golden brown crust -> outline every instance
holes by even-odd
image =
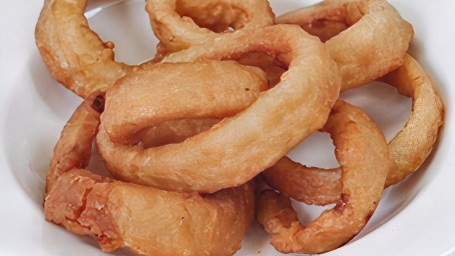
[[[399,92],[413,99],[413,103],[411,115],[405,126],[389,143],[389,149],[398,168],[388,175],[385,186],[393,185],[399,182],[419,168],[431,152],[437,140],[444,117],[444,106],[441,98],[435,87],[419,63],[406,53],[403,65],[398,69],[388,74],[380,80],[397,88]],[[330,179],[341,175],[341,168],[328,170],[316,168],[308,168],[290,160],[290,159],[280,161],[263,174],[265,179],[271,186],[289,196],[306,203],[322,205],[333,203],[334,198],[341,193],[340,188],[341,180]],[[317,190],[321,181],[328,182],[328,186],[324,186],[321,190]],[[299,185],[304,182],[306,186]]]
[[[286,196],[291,197],[296,200],[311,205],[326,205],[336,203],[339,199],[342,187],[341,178],[341,168],[325,169],[314,167],[308,167],[295,162],[288,157],[284,157],[261,174],[268,185],[277,190],[282,194]]]
[[[236,30],[242,29],[249,30],[267,26],[274,24],[274,15],[268,1],[264,0],[207,0],[203,1],[185,0],[146,0],[146,9],[149,14],[151,24],[156,36],[160,41],[159,52],[170,53],[185,49],[193,45],[199,45],[207,43],[214,40],[218,37],[228,33],[230,27]]]
[[[264,191],[259,197],[257,208],[257,219],[271,236],[271,244],[278,250],[282,252],[308,253],[312,254],[326,252],[341,246],[362,230],[374,211],[381,197],[387,175],[391,171],[396,167],[388,149],[384,135],[371,119],[361,110],[342,101],[337,101],[330,116],[323,130],[330,133],[336,148],[336,156],[342,167],[342,188],[338,203],[333,209],[323,212],[317,219],[306,226],[301,225],[296,214],[290,205],[290,199],[271,190]]]
[[[111,141],[125,145],[137,142],[133,137],[145,128],[152,127],[166,121],[184,119],[222,118],[234,115],[248,106],[259,96],[261,92],[267,89],[267,83],[264,72],[257,68],[243,66],[233,61],[223,62],[206,60],[192,63],[162,63],[154,65],[150,65],[119,80],[115,84],[106,94],[106,106],[101,118],[102,125],[109,135]]]
[[[292,11],[276,18],[276,22],[280,24],[296,24],[316,35],[322,36],[330,53],[340,67],[343,79],[341,90],[345,90],[363,85],[380,77],[399,67],[407,50],[414,33],[412,26],[402,18],[395,8],[385,0],[325,0],[317,5]]]
[[[262,93],[260,97],[239,114],[225,119],[207,131],[187,139],[180,144],[171,144],[155,148],[144,149],[137,147],[118,146],[116,150],[102,153],[105,159],[132,159],[131,164],[124,164],[124,161],[117,161],[118,165],[109,167],[114,173],[121,174],[123,179],[139,181],[143,184],[181,191],[213,192],[223,188],[235,186],[244,183],[274,163],[307,136],[322,127],[339,92],[340,79],[337,67],[329,56],[322,43],[296,26],[288,25],[277,25],[254,31],[240,32],[222,38],[212,45],[196,46],[170,55],[163,59],[163,63],[184,62],[207,58],[217,59],[232,58],[257,50],[275,55],[288,56],[289,70],[281,76],[281,81],[274,88]],[[108,134],[102,126],[97,138],[99,144],[111,143],[107,138]],[[100,145],[101,150],[114,148],[112,144],[107,147]],[[238,44],[232,45],[231,42],[238,40]]]
[[[98,115],[86,101],[76,111],[66,126],[56,147],[53,163],[65,163],[65,168],[61,168],[59,164],[52,164],[49,171],[47,190],[44,206],[44,211],[46,219],[60,225],[77,234],[93,236],[104,251],[112,251],[121,247],[127,247],[138,254],[156,255],[232,255],[240,248],[240,244],[254,217],[253,184],[245,184],[238,187],[222,190],[212,195],[187,194],[172,192],[116,181],[96,175],[80,168],[84,168],[88,163],[92,142],[99,120]]]
[[[44,62],[55,79],[67,88],[84,99],[95,91],[104,90],[110,86],[119,78],[135,68],[115,61],[113,49],[115,45],[111,42],[103,42],[95,32],[91,30],[84,15],[87,0],[46,0],[40,14],[35,33],[36,43]]]
[[[54,155],[51,161],[46,180],[46,194],[53,185],[53,184],[59,176],[73,168],[78,167],[82,168],[87,165],[90,158],[93,137],[94,137],[98,130],[100,113],[94,110],[91,106],[94,101],[96,101],[98,96],[103,97],[102,93],[96,92],[90,96],[79,106],[63,129],[61,136],[65,138],[64,140],[59,140],[54,148]]]
[[[392,185],[397,183],[416,170],[420,167],[431,152],[437,140],[444,118],[444,105],[442,100],[434,85],[420,64],[408,54],[404,58],[403,65],[398,69],[382,78],[383,81],[397,88],[400,93],[413,99],[411,116],[405,126],[389,143],[389,148],[394,159],[398,167],[397,171],[388,176],[386,183],[387,186]]]
[[[60,225],[73,232],[80,235],[89,235],[95,238],[103,250],[110,252],[122,247],[127,247],[137,253],[147,255],[231,255],[240,249],[241,242],[254,217],[254,202],[252,185],[248,184],[238,187],[220,191],[212,195],[187,194],[165,191],[147,187],[104,179],[87,171],[79,169],[72,169],[58,178],[47,197],[44,205],[46,219]]]

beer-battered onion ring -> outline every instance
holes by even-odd
[[[184,161],[183,156],[176,151],[171,156],[161,153],[162,148],[173,148],[175,144],[163,145],[162,141],[178,142],[177,134],[182,139],[182,135],[196,135],[198,129],[207,130],[207,125],[212,124],[227,116],[233,116],[250,105],[259,95],[261,91],[267,89],[267,81],[264,73],[259,68],[243,66],[233,61],[223,61],[203,60],[198,62],[184,63],[163,63],[145,66],[140,70],[131,73],[119,80],[107,93],[105,110],[102,116],[102,123],[97,138],[98,148],[108,168],[116,178],[141,184],[149,185],[168,190],[186,191],[188,185],[179,185],[189,179],[199,180],[198,173],[188,177],[184,174],[168,172],[169,166],[173,166],[177,160]],[[128,169],[118,168],[119,163],[124,164],[125,158],[117,158],[119,153],[123,157],[131,157],[120,151],[130,152],[131,148],[138,151],[149,151],[156,152],[154,158],[146,161],[153,161],[153,166],[164,172],[157,177],[153,176],[150,182],[148,177],[144,177],[139,173],[132,172]],[[135,166],[134,161],[144,161],[133,157],[127,166]],[[143,145],[149,146],[156,144],[163,146],[155,148],[147,148]]]
[[[288,70],[281,76],[281,81],[274,87],[261,93],[260,97],[244,110],[232,117],[225,119],[210,129],[187,139],[181,143],[147,149],[111,143],[108,132],[101,127],[97,140],[102,156],[109,164],[110,171],[126,180],[159,187],[181,191],[213,192],[223,188],[235,186],[246,182],[274,163],[309,135],[323,126],[330,111],[339,94],[340,78],[337,67],[321,42],[294,25],[276,25],[253,31],[240,32],[224,36],[212,44],[196,46],[172,54],[163,59],[163,63],[170,62],[188,62],[206,58],[219,59],[235,58],[252,51],[260,51],[275,55],[289,56]],[[122,161],[130,158],[134,161]]]
[[[95,92],[86,98],[81,106],[76,110],[71,119],[66,125],[61,134],[61,138],[54,148],[54,155],[51,161],[46,180],[46,187],[45,192],[48,193],[59,176],[73,168],[87,166],[90,158],[93,139],[98,130],[99,122],[99,115],[104,109],[104,93],[100,92]]]
[[[444,106],[441,98],[425,71],[415,59],[406,54],[403,60],[403,65],[398,69],[379,79],[397,88],[400,93],[413,99],[411,116],[404,127],[389,143],[389,149],[397,166],[396,170],[388,174],[385,186],[394,185],[419,168],[431,152],[437,140],[444,117]],[[328,170],[316,168],[308,168],[288,159],[283,159],[263,173],[268,184],[286,195],[308,204],[324,205],[334,203],[341,192],[341,180],[336,178],[341,176],[340,168]],[[327,185],[321,188],[322,181]]]
[[[244,235],[249,228],[254,218],[254,196],[252,184],[245,184],[238,187],[222,190],[214,194],[202,196],[196,193],[176,193],[117,181],[97,175],[83,169],[89,161],[92,142],[99,124],[99,113],[93,110],[90,102],[85,101],[75,112],[64,129],[55,149],[55,153],[48,175],[44,209],[46,219],[62,226],[74,233],[81,235],[89,235],[96,239],[103,251],[113,251],[121,247],[127,247],[137,253],[147,255],[232,255],[239,249]]]
[[[97,34],[91,30],[84,15],[87,0],[46,0],[39,17],[35,33],[36,43],[44,62],[55,79],[71,91],[83,98],[98,90],[104,90],[113,84],[116,80],[135,68],[135,67],[114,61],[114,44],[111,42],[103,42]]]
[[[402,18],[396,9],[385,0],[326,0],[318,4],[310,7],[298,9],[282,15],[276,18],[276,23],[291,24],[298,24],[309,32],[323,37],[330,53],[340,67],[343,79],[341,89],[345,90],[363,85],[376,79],[399,67],[402,62],[414,33],[412,26]],[[339,31],[348,26],[343,32]]]
[[[144,66],[144,68],[128,75],[116,82],[114,86],[107,92],[105,110],[102,116],[102,127],[109,135],[109,139],[113,142],[128,145],[137,143],[140,132],[147,128],[155,126],[165,121],[185,119],[222,118],[234,115],[248,106],[259,96],[260,92],[267,89],[267,82],[265,74],[258,68],[244,66],[232,61],[219,61],[207,60],[190,63],[163,63]],[[105,149],[103,141],[99,141],[100,150],[103,155]],[[113,162],[112,158],[106,157],[106,162]],[[232,94],[239,95],[233,98]]]
[[[272,190],[266,190],[261,193],[257,202],[257,219],[271,236],[271,244],[279,251],[287,253],[293,252],[314,254],[330,251],[344,244],[361,231],[374,212],[381,198],[387,174],[395,168],[395,164],[390,154],[385,137],[373,121],[361,110],[342,101],[337,101],[327,123],[322,130],[330,133],[336,148],[335,152],[338,160],[343,169],[342,178],[342,189],[339,201],[335,207],[322,213],[318,218],[305,227],[300,223],[288,197],[278,194]]]
[[[403,64],[399,69],[384,76],[381,80],[397,88],[400,93],[413,99],[412,106],[412,111],[409,119],[405,126],[389,143],[389,149],[397,165],[397,170],[389,175],[386,181],[387,186],[395,184],[399,182],[407,176],[415,171],[420,167],[431,152],[437,140],[444,118],[444,104],[438,92],[423,68],[416,60],[409,55],[405,55]]]
[[[193,45],[198,45],[203,44],[229,32],[231,28],[235,30],[242,29],[255,29],[274,24],[275,16],[267,0],[207,0],[203,1],[185,0],[146,0],[146,10],[149,14],[151,24],[156,36],[160,41],[159,52],[175,52],[189,47]]]

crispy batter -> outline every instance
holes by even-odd
[[[263,191],[259,197],[257,204],[257,219],[271,236],[271,244],[278,250],[282,252],[308,253],[312,254],[326,252],[341,246],[362,230],[375,210],[382,195],[385,180],[388,173],[396,168],[395,164],[391,156],[384,136],[378,127],[363,111],[340,100],[335,105],[326,125],[322,130],[330,133],[336,148],[335,152],[342,169],[342,190],[337,204],[333,209],[325,211],[315,220],[306,226],[301,225],[296,214],[292,208],[289,198],[270,190]]]
[[[193,45],[199,45],[207,43],[224,34],[229,33],[230,29],[237,30],[241,29],[246,30],[250,30],[274,24],[274,18],[275,18],[269,3],[265,0],[207,0],[203,1],[185,0],[146,0],[146,9],[149,14],[151,24],[156,36],[161,41],[157,51],[166,53],[175,52],[189,47]]]
[[[276,18],[276,22],[282,24],[297,24],[311,33],[322,37],[321,39],[325,41],[330,53],[340,67],[343,79],[341,88],[343,90],[360,86],[372,81],[399,67],[407,50],[414,33],[412,26],[402,18],[395,8],[385,0],[325,0],[317,5],[292,11]]]
[[[115,177],[124,180],[168,190],[183,191],[191,191],[191,186],[195,186],[193,182],[209,186],[214,178],[213,174],[204,172],[198,169],[190,169],[188,162],[192,161],[181,152],[195,152],[196,148],[186,147],[181,150],[173,150],[188,140],[178,144],[169,144],[147,149],[141,145],[132,145],[144,139],[150,141],[150,127],[159,127],[161,133],[165,130],[172,130],[166,137],[172,140],[179,140],[173,137],[180,129],[189,126],[176,127],[182,119],[199,118],[194,124],[189,124],[190,128],[200,128],[194,125],[203,124],[205,118],[222,118],[235,115],[256,100],[262,90],[266,89],[267,83],[264,73],[257,68],[243,66],[231,61],[224,62],[207,60],[193,63],[166,63],[149,66],[137,72],[133,72],[117,83],[107,93],[107,97],[105,111],[102,116],[102,123],[97,138],[98,148],[108,168]],[[152,164],[154,170],[151,174],[144,174],[134,169],[148,163]],[[187,170],[182,172],[175,171],[178,164]],[[197,134],[195,131],[187,134]],[[203,192],[213,192],[217,190]]]
[[[102,127],[97,139],[104,158],[108,160],[110,170],[125,179],[143,184],[181,191],[213,192],[223,188],[240,185],[249,180],[275,162],[306,137],[323,126],[339,92],[340,77],[336,65],[329,56],[322,43],[296,26],[286,25],[278,25],[250,32],[241,32],[224,37],[213,45],[196,46],[170,55],[163,60],[163,63],[189,61],[205,58],[221,59],[243,54],[258,49],[266,52],[291,56],[288,71],[282,75],[280,83],[268,91],[261,93],[260,97],[239,114],[225,119],[207,131],[187,139],[181,143],[146,149],[139,147],[122,146],[117,147],[100,145],[109,142]],[[133,159],[133,161],[115,161],[116,166],[110,161],[115,159]],[[232,45],[231,41],[238,41],[238,44]],[[107,148],[115,149],[107,152]],[[183,100],[188,101],[182,94]]]
[[[411,116],[405,126],[389,143],[389,148],[394,159],[399,169],[391,174],[387,177],[386,185],[392,185],[397,183],[418,169],[423,163],[431,152],[436,142],[439,135],[439,130],[443,123],[444,115],[444,106],[441,97],[425,71],[416,60],[409,55],[405,55],[403,66],[382,78],[383,81],[397,88],[400,93],[413,99]]]
[[[110,86],[118,79],[135,68],[135,67],[114,61],[114,44],[111,42],[103,42],[95,32],[91,30],[84,15],[87,0],[45,0],[36,28],[35,34],[37,46],[45,63],[55,79],[67,88],[83,98],[84,98],[96,91],[104,90]]]
[[[389,149],[398,168],[388,175],[385,186],[394,185],[419,168],[431,152],[437,140],[444,116],[444,106],[442,100],[435,87],[418,62],[407,54],[404,58],[403,66],[380,79],[384,82],[396,87],[400,93],[413,99],[411,116],[405,126],[389,143]],[[334,199],[341,193],[341,180],[336,178],[341,176],[341,168],[328,170],[316,168],[308,168],[288,159],[283,159],[263,173],[267,183],[284,194],[306,203],[324,205],[334,203]],[[321,182],[326,182],[326,186],[321,187]]]
[[[257,219],[271,236],[271,244],[280,252],[323,253],[341,246],[362,230],[377,207],[384,187],[395,184],[420,167],[432,150],[442,124],[444,107],[441,98],[417,61],[405,54],[414,30],[386,0],[329,0],[276,17],[278,25],[267,0],[145,0],[153,30],[160,41],[155,58],[144,65],[132,66],[115,61],[113,42],[104,42],[89,27],[84,14],[87,0],[45,0],[35,31],[36,43],[43,59],[55,79],[84,99],[65,127],[55,148],[46,181],[44,212],[46,219],[80,235],[88,235],[96,239],[103,251],[110,252],[123,247],[142,255],[233,255],[237,250],[254,217],[253,178],[260,173],[277,192],[267,189],[258,194]],[[363,111],[338,99],[340,91],[363,85],[383,76],[380,80],[396,87],[400,93],[413,98],[413,111],[405,127],[388,145],[381,131]],[[341,167],[328,170],[307,167],[293,162],[284,155],[312,133],[320,129],[331,134]],[[300,224],[288,195],[308,204],[337,204],[307,226]],[[100,153],[113,176],[119,180],[100,176],[86,170],[95,136]]]
[[[83,169],[88,163],[92,141],[99,122],[99,114],[91,108],[90,104],[86,100],[76,111],[65,127],[55,149],[55,154],[51,165],[48,176],[47,192],[44,205],[44,211],[46,219],[60,225],[77,234],[93,236],[104,251],[112,251],[121,247],[127,247],[140,254],[153,255],[231,255],[240,248],[240,244],[254,217],[254,201],[252,183],[220,191],[212,195],[202,196],[196,193],[189,194],[172,192],[116,181],[93,174]]]
[[[135,137],[145,128],[152,127],[165,121],[194,118],[222,118],[234,115],[248,106],[259,96],[260,92],[267,89],[267,82],[264,73],[258,68],[242,66],[233,61],[225,62],[207,60],[193,63],[167,63],[150,65],[121,79],[107,92],[105,110],[102,116],[102,129],[105,129],[111,141],[125,145],[132,144],[138,141]],[[98,141],[101,151],[112,150],[104,147],[102,141]],[[106,155],[108,162],[115,160]]]

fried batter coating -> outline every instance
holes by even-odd
[[[110,86],[119,78],[136,68],[136,67],[115,61],[114,46],[113,42],[103,42],[97,34],[91,30],[84,15],[87,0],[46,0],[40,14],[35,33],[36,43],[43,60],[51,73],[56,80],[80,97],[84,98],[97,91],[106,89]]]
[[[146,9],[149,14],[151,24],[156,36],[161,41],[157,51],[163,55],[188,48],[193,45],[199,45],[207,43],[216,39],[224,34],[229,33],[231,28],[234,30],[252,30],[274,24],[275,16],[267,0],[206,0],[202,1],[188,0],[146,0]]]
[[[361,110],[340,100],[335,105],[327,123],[322,130],[330,133],[336,147],[335,153],[342,169],[342,189],[336,206],[332,209],[325,211],[315,220],[306,226],[302,225],[291,205],[289,198],[270,190],[263,191],[259,197],[257,204],[257,219],[271,236],[271,243],[277,250],[287,253],[307,253],[312,254],[330,251],[344,244],[361,231],[373,214],[381,198],[386,178],[389,172],[393,171],[397,167],[390,154],[385,137],[373,121]]]
[[[122,247],[127,247],[137,253],[145,255],[232,255],[239,249],[244,235],[249,228],[254,217],[254,205],[253,188],[251,183],[228,189],[209,195],[202,195],[195,193],[178,193],[117,181],[99,176],[82,169],[87,165],[90,155],[92,142],[99,124],[99,113],[93,110],[90,103],[87,99],[75,112],[63,130],[62,135],[55,148],[55,153],[48,175],[44,209],[46,219],[62,226],[74,233],[82,235],[89,235],[96,239],[103,250],[109,252]]]
[[[245,183],[274,163],[309,135],[323,126],[339,93],[340,78],[337,66],[330,57],[323,44],[316,38],[311,36],[298,27],[290,25],[276,25],[253,31],[241,31],[224,37],[212,44],[192,47],[172,54],[163,59],[162,63],[172,63],[189,62],[204,58],[215,59],[234,58],[259,49],[263,52],[284,57],[289,67],[277,85],[266,91],[261,93],[259,97],[242,111],[232,117],[226,118],[211,128],[180,143],[145,149],[136,146],[112,144],[108,138],[109,131],[101,127],[97,140],[103,156],[110,165],[109,169],[126,180],[157,187],[180,191],[195,191],[211,193],[223,188],[235,186]],[[172,100],[179,106],[177,98],[188,101],[186,94],[173,94]],[[135,159],[128,164],[122,159]],[[230,43],[234,41],[239,41],[234,46]],[[121,160],[114,163],[115,158]]]
[[[330,53],[340,67],[343,79],[341,88],[344,90],[361,86],[378,78],[401,66],[410,42],[414,34],[413,27],[403,19],[395,8],[385,0],[326,0],[316,5],[291,11],[276,18],[276,22],[280,24],[296,24],[314,35],[318,35],[325,42]]]
[[[405,126],[388,144],[389,148],[397,167],[394,171],[388,174],[385,186],[387,187],[396,184],[415,171],[421,166],[432,151],[440,132],[444,117],[444,105],[440,96],[432,82],[418,62],[406,53],[403,65],[398,69],[384,76],[380,80],[397,88],[400,93],[413,99],[411,116]],[[282,159],[262,174],[270,185],[284,194],[306,203],[311,204],[324,205],[334,203],[341,191],[341,178],[341,169],[339,168],[329,170],[317,168],[309,168],[296,163],[289,159]],[[327,185],[321,186],[322,182]]]

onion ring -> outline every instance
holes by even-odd
[[[289,25],[276,25],[253,31],[240,32],[222,37],[213,44],[192,47],[172,54],[163,59],[163,63],[168,62],[186,62],[206,58],[218,59],[231,58],[253,51],[259,50],[274,55],[281,55],[289,57],[289,68],[281,77],[281,81],[273,88],[261,93],[260,97],[245,109],[233,117],[227,118],[207,131],[187,139],[181,143],[146,149],[139,147],[109,144],[108,131],[103,131],[103,124],[97,137],[97,142],[103,157],[110,164],[109,169],[117,176],[120,172],[122,179],[179,191],[213,192],[223,188],[235,186],[246,182],[273,164],[307,136],[322,127],[339,93],[340,78],[337,67],[320,41],[316,38],[309,35],[297,26]],[[113,167],[115,159],[135,159],[133,164],[127,164],[123,161],[117,161]],[[236,46],[231,44],[237,40]]]
[[[240,248],[240,244],[254,217],[254,200],[252,183],[220,191],[214,194],[202,196],[196,193],[188,194],[165,191],[117,181],[99,176],[79,168],[84,168],[88,163],[92,141],[99,123],[99,114],[89,105],[93,104],[86,99],[75,112],[63,130],[62,135],[55,148],[55,154],[48,175],[44,209],[46,219],[60,225],[79,235],[89,235],[95,238],[104,251],[112,251],[121,247],[127,247],[138,254],[157,255],[231,255]]]
[[[275,17],[267,0],[207,0],[203,1],[185,0],[146,0],[146,9],[149,14],[152,27],[160,43],[158,52],[174,52],[188,48],[193,45],[200,45],[208,42],[228,32],[230,27],[235,30],[242,29],[250,30],[274,24]]]
[[[205,61],[190,63],[166,63],[150,65],[119,80],[107,93],[105,110],[102,116],[102,128],[108,132],[110,141],[125,144],[133,144],[138,141],[137,136],[144,128],[152,127],[166,121],[193,118],[222,118],[233,115],[242,110],[249,105],[258,97],[260,92],[267,89],[267,82],[264,73],[258,68],[242,66],[234,62]],[[105,148],[101,142],[100,148],[103,153]],[[111,162],[116,160],[107,157],[106,161]],[[234,93],[237,97],[231,97]],[[225,108],[219,106],[230,106]]]
[[[400,93],[413,99],[411,116],[405,126],[389,143],[389,149],[398,168],[389,174],[385,183],[386,187],[396,184],[415,171],[420,167],[431,152],[437,140],[444,117],[444,105],[435,87],[418,62],[406,53],[402,67],[379,79],[384,82],[396,87]],[[310,169],[288,159],[283,159],[263,173],[266,181],[273,187],[286,195],[308,204],[324,205],[334,203],[341,192],[341,180],[336,178],[341,176],[340,168],[328,170],[315,168]],[[321,187],[322,182],[329,185]],[[306,186],[300,186],[303,182]]]
[[[39,17],[35,33],[36,43],[43,60],[54,78],[67,88],[79,96],[84,98],[96,91],[104,90],[113,84],[118,78],[135,69],[135,66],[130,66],[123,63],[116,62],[114,59],[113,42],[103,42],[97,34],[89,28],[88,22],[84,15],[87,0],[46,0]]]
[[[412,26],[402,18],[396,9],[385,0],[326,0],[316,5],[292,11],[276,18],[276,23],[291,24],[298,24],[309,32],[323,37],[330,53],[340,67],[343,79],[341,89],[345,90],[363,85],[380,77],[401,66],[402,62],[414,33]],[[348,28],[340,33],[341,29]]]
[[[118,81],[107,93],[106,107],[102,117],[102,123],[97,138],[97,142],[100,153],[110,171],[116,178],[168,190],[189,191],[188,185],[182,184],[193,178],[199,184],[203,178],[193,175],[189,177],[184,173],[174,173],[167,171],[178,162],[187,161],[175,150],[170,157],[163,153],[163,149],[172,148],[177,144],[164,145],[156,148],[146,148],[139,146],[129,146],[145,140],[150,140],[151,135],[149,127],[167,131],[174,130],[178,133],[182,133],[182,127],[175,127],[176,122],[189,124],[188,118],[200,118],[195,123],[189,127],[189,134],[198,134],[191,129],[200,128],[201,124],[207,121],[203,118],[221,118],[234,115],[248,106],[259,96],[260,91],[266,89],[267,83],[264,72],[257,68],[243,66],[231,61],[222,62],[218,61],[205,60],[191,63],[164,63],[146,66],[141,70],[131,73]],[[149,177],[135,171],[130,172],[131,168],[144,163],[140,156],[136,159],[130,156],[132,150],[138,152],[147,151],[156,153],[148,161],[152,161],[156,168],[164,171],[158,175]],[[175,140],[175,131],[165,137]],[[126,164],[130,169],[125,169],[125,160],[127,156],[131,161]],[[218,119],[212,119],[208,124]],[[139,164],[133,163],[140,160]],[[162,74],[173,74],[171,76]],[[141,144],[151,144],[147,142]],[[198,101],[193,100],[197,97]]]
[[[431,152],[436,142],[439,135],[439,130],[443,123],[444,115],[444,105],[442,100],[435,87],[423,69],[417,61],[409,55],[406,55],[402,66],[397,70],[389,74],[382,78],[383,81],[397,88],[400,93],[413,99],[411,116],[403,129],[390,141],[389,146],[390,151],[397,165],[398,169],[389,175],[386,182],[386,186],[396,184],[410,174],[414,172],[420,167]]]
[[[287,253],[293,252],[298,253],[320,253],[332,250],[344,244],[361,231],[375,210],[382,195],[384,184],[387,174],[395,168],[395,164],[390,154],[384,135],[372,120],[361,110],[342,101],[337,101],[330,116],[323,130],[330,133],[336,148],[336,156],[343,169],[341,195],[337,204],[333,209],[325,211],[315,220],[305,227],[300,223],[288,197],[282,196],[271,190],[265,190],[260,194],[257,204],[257,219],[271,236],[271,244],[279,251]]]
[[[53,183],[64,173],[75,167],[87,166],[89,162],[93,138],[97,132],[99,124],[99,113],[104,110],[104,93],[94,92],[85,99],[82,106],[79,107],[71,119],[67,124],[61,134],[61,138],[54,148],[54,155],[51,161],[48,173],[46,179],[46,195],[53,186]]]

